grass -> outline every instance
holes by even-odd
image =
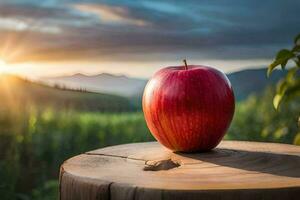
[[[1,168],[0,177],[0,194],[8,199],[17,197],[39,199],[48,198],[48,190],[52,190],[58,176],[58,170],[63,161],[72,156],[86,151],[111,145],[134,142],[151,141],[153,139],[145,124],[142,113],[96,113],[72,111],[59,111],[51,109],[40,110],[31,108],[32,109],[25,109],[19,113],[8,112],[0,114],[0,126],[1,130],[0,137],[1,159],[0,164]]]

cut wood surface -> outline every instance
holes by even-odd
[[[300,199],[300,146],[282,144],[232,141],[223,141],[217,148],[209,152],[188,154],[172,152],[155,142],[127,144],[104,148],[88,152],[74,157],[68,160],[62,165],[60,175],[60,200],[66,200],[131,199],[227,199]]]

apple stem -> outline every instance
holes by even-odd
[[[185,58],[183,61],[185,65],[185,70],[189,69],[188,68],[187,62]]]

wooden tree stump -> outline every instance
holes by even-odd
[[[99,200],[144,199],[148,200],[165,199],[173,200],[178,199],[265,199],[279,200],[292,199],[300,199],[300,146],[281,144],[251,142],[223,141],[217,148],[209,152],[188,154],[172,152],[155,142],[129,144],[109,147],[88,152],[74,157],[68,160],[62,165],[60,175],[60,200]]]

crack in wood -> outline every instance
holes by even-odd
[[[108,194],[107,192],[108,196],[108,200],[109,200],[113,199],[111,198],[112,196],[111,187],[114,182],[110,182],[108,185]]]
[[[147,162],[148,160],[141,159],[137,158],[133,158],[125,156],[116,155],[108,154],[104,154],[96,153],[98,154],[92,153],[83,153],[86,155],[94,155],[98,156],[97,155],[101,156],[114,157],[118,158],[127,159],[141,161]]]

